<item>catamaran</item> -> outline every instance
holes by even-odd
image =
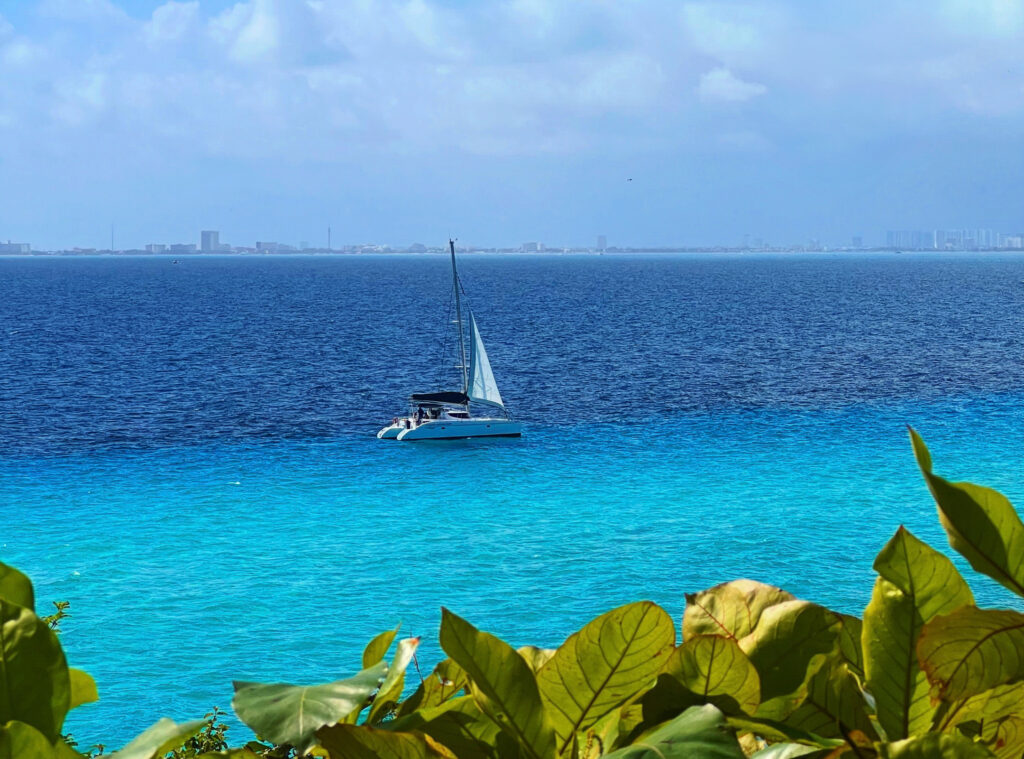
[[[467,364],[465,333],[460,295],[461,287],[456,264],[454,241],[450,239],[449,244],[451,257],[456,316],[462,384],[461,390],[410,394],[408,416],[394,418],[391,423],[376,434],[379,439],[392,439],[403,441],[437,440],[488,437],[519,437],[522,433],[522,425],[514,420],[502,401],[474,315],[469,310],[470,354]]]

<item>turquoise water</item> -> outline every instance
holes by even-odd
[[[32,340],[8,333],[0,355],[17,379],[0,384],[8,414],[0,465],[0,557],[32,575],[40,602],[69,599],[72,613],[61,633],[71,662],[96,676],[102,701],[73,712],[67,725],[81,743],[117,745],[162,715],[184,720],[230,703],[231,679],[323,681],[353,672],[370,636],[401,621],[404,633],[424,636],[420,665],[433,666],[441,604],[516,644],[555,645],[593,616],[620,603],[649,597],[680,618],[686,594],[738,576],[767,581],[845,612],[859,613],[871,594],[873,556],[901,523],[939,548],[947,546],[910,451],[905,424],[917,426],[932,447],[938,473],[992,485],[1020,503],[1024,418],[1016,301],[993,297],[1022,267],[1015,259],[957,259],[962,272],[951,281],[945,260],[923,259],[893,272],[889,257],[844,263],[781,259],[721,262],[685,258],[645,261],[472,261],[466,266],[478,286],[514,272],[525,281],[527,311],[509,332],[500,326],[517,318],[511,297],[505,313],[477,311],[501,388],[528,427],[524,439],[411,445],[378,441],[372,435],[410,387],[408,379],[384,379],[396,353],[415,354],[401,342],[411,323],[359,317],[355,294],[339,306],[333,295],[347,281],[388,286],[376,270],[418,277],[441,259],[374,261],[197,262],[210,294],[153,290],[168,269],[144,260],[126,273],[116,261],[40,262],[9,273],[20,295],[4,322],[25,321]],[[641,264],[653,282],[697,279],[691,291],[650,287],[632,335],[611,304],[607,324],[593,311],[569,333],[558,327],[567,312],[538,296],[556,263],[583,280],[629,282]],[[115,293],[122,312],[153,312],[102,334],[108,357],[81,348],[91,330],[68,336],[41,297],[62,291],[61,304],[98,328],[93,292]],[[263,291],[244,290],[256,310],[273,298],[288,327],[275,337],[241,312],[238,325],[218,313],[216,282],[237,281],[240,266],[263,282]],[[681,296],[704,329],[680,329],[645,361],[635,360]],[[763,281],[766,265],[772,270],[775,330],[765,334],[759,309],[743,311],[743,281]],[[875,296],[831,305],[837,319],[823,334],[816,331],[830,292],[864,286]],[[312,339],[301,330],[311,312],[344,308],[352,319],[321,320]],[[1013,605],[1008,593],[970,576],[983,603]],[[187,313],[167,329],[159,299],[187,300]],[[194,378],[185,389],[159,378],[168,365]],[[671,398],[659,399],[668,372],[684,376]],[[165,354],[184,329],[190,334],[173,362]],[[294,295],[323,280],[324,300]],[[212,363],[221,368],[216,385],[199,381]],[[133,383],[163,388],[165,394],[124,390]],[[918,301],[905,285],[909,277],[927,290]],[[424,289],[422,311],[444,310]],[[989,363],[973,373],[963,356]],[[34,313],[26,286],[42,294]],[[832,282],[814,297],[813,281]],[[597,346],[575,354],[579,340]],[[560,377],[556,358],[569,355]]]

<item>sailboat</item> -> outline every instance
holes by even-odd
[[[438,440],[489,437],[519,437],[522,433],[522,425],[513,419],[502,399],[473,313],[469,310],[469,360],[467,364],[465,336],[459,281],[453,240],[449,240],[451,258],[462,384],[461,391],[445,391],[413,394],[409,396],[409,416],[394,418],[391,423],[376,434],[379,439],[393,439],[401,441]]]

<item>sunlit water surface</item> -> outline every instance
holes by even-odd
[[[680,617],[686,594],[741,575],[776,584],[845,612],[860,613],[871,594],[873,557],[900,523],[945,551],[946,543],[910,453],[905,425],[915,425],[932,445],[938,472],[999,487],[1020,501],[1024,410],[1024,258],[987,255],[821,256],[465,257],[464,280],[503,394],[527,430],[522,440],[413,444],[377,441],[373,434],[411,391],[434,389],[455,371],[441,355],[449,305],[447,261],[439,256],[291,258],[0,259],[0,558],[33,576],[41,606],[66,598],[72,605],[61,636],[71,662],[96,676],[102,700],[72,713],[67,726],[81,743],[118,745],[162,715],[187,720],[231,701],[231,679],[307,682],[335,679],[355,671],[364,642],[389,625],[426,639],[419,659],[425,670],[441,655],[436,645],[441,604],[517,644],[555,645],[591,617],[617,604],[649,597]],[[993,583],[976,581],[981,602],[1014,605]]]

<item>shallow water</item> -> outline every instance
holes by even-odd
[[[162,715],[186,720],[231,701],[230,679],[321,681],[353,672],[369,637],[401,620],[405,633],[425,636],[424,669],[440,655],[435,642],[441,604],[517,644],[554,645],[598,612],[641,597],[661,602],[678,620],[686,594],[741,575],[771,582],[842,611],[859,613],[871,595],[871,559],[900,523],[944,550],[946,543],[910,452],[904,425],[913,423],[931,443],[938,472],[991,485],[1021,501],[1024,259],[1006,256],[678,256],[652,257],[464,257],[462,273],[504,397],[528,430],[522,440],[405,444],[375,440],[380,424],[402,409],[402,398],[456,372],[440,350],[448,306],[447,262],[440,256],[252,258],[0,259],[0,558],[32,575],[40,601],[71,600],[62,638],[71,662],[96,676],[102,701],[74,712],[67,724],[80,742],[118,744]],[[969,575],[981,602],[1013,606],[1008,593]]]

